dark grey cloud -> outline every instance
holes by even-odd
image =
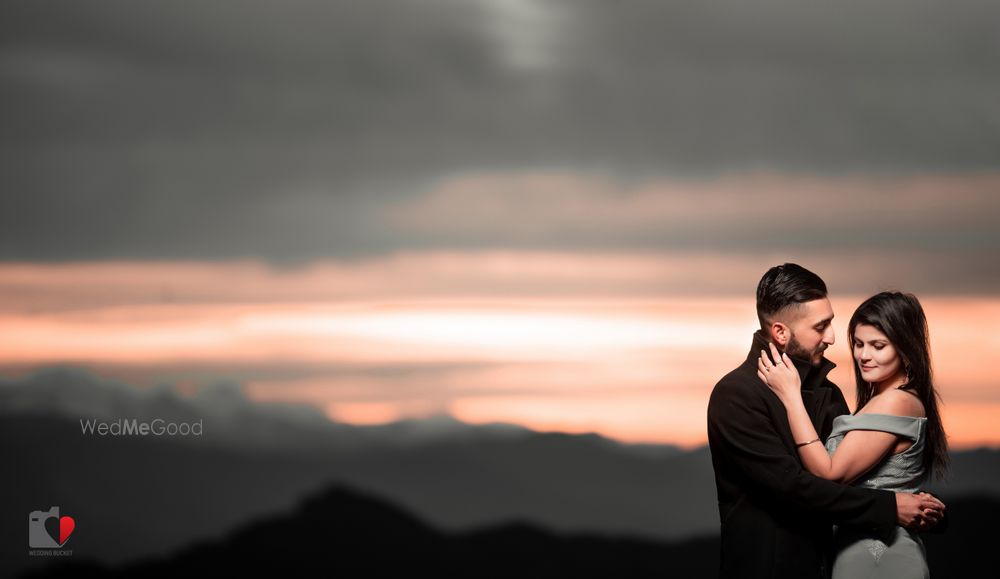
[[[760,169],[819,174],[993,171],[1000,165],[1000,77],[994,70],[1000,51],[1000,5],[982,0],[850,1],[828,6],[781,0],[602,1],[411,0],[154,2],[6,2],[0,13],[0,259],[265,257],[280,262],[437,246],[443,241],[381,228],[375,217],[384,207],[419,194],[448,174],[479,171],[600,170],[623,179],[710,175]],[[639,246],[683,247],[704,239],[655,238],[632,241]]]

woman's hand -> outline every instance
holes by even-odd
[[[787,404],[796,400],[801,400],[801,380],[792,360],[784,353],[779,354],[773,343],[768,343],[772,356],[776,363],[772,363],[763,349],[758,362],[758,375],[779,398],[783,403]]]

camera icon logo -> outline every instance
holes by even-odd
[[[29,531],[29,547],[41,549],[52,548],[63,548],[75,528],[75,520],[69,516],[60,516],[59,506],[53,506],[47,511],[32,511],[29,515],[28,527]]]

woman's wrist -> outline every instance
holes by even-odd
[[[804,403],[800,392],[795,392],[793,393],[784,393],[779,396],[780,399],[786,407],[788,409],[796,408],[800,406],[804,408]]]

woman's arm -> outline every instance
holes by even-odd
[[[888,491],[842,485],[817,477],[806,470],[797,456],[789,450],[778,427],[772,418],[774,411],[781,412],[762,396],[748,395],[743,378],[726,376],[713,390],[708,407],[708,437],[713,457],[719,461],[719,468],[738,473],[738,480],[742,490],[761,504],[824,516],[838,524],[851,524],[867,527],[900,525],[911,526],[924,505],[914,505],[915,499],[923,500],[929,506],[933,506],[928,498],[906,493],[893,494]]]
[[[846,434],[834,454],[830,456],[818,436],[802,400],[799,376],[791,360],[784,354],[779,355],[772,343],[772,355],[779,363],[772,365],[763,352],[759,364],[758,375],[775,393],[785,406],[791,430],[796,443],[812,442],[798,447],[798,453],[807,471],[821,478],[844,483],[851,482],[880,462],[895,446],[898,438],[895,434],[879,431],[853,430]],[[887,392],[868,403],[868,411],[889,414],[906,415],[904,394],[900,392]]]

